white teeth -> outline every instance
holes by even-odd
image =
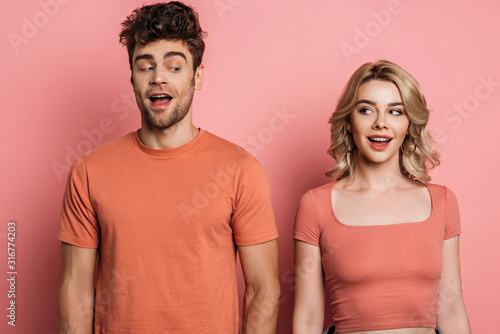
[[[153,98],[168,98],[168,95],[164,94],[160,94],[162,95],[155,95],[151,97]]]
[[[376,137],[374,138],[369,138],[373,141],[382,142],[386,142],[390,140],[386,138],[382,138]]]

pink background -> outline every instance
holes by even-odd
[[[304,191],[330,181],[323,175],[334,163],[326,154],[329,135],[328,119],[342,89],[352,72],[364,62],[383,58],[394,61],[409,71],[420,83],[432,110],[431,127],[442,146],[442,165],[432,172],[433,182],[446,185],[456,192],[460,204],[462,219],[461,255],[464,296],[474,333],[498,333],[499,287],[500,275],[498,237],[500,230],[498,164],[498,135],[500,95],[500,45],[499,2],[494,0],[470,1],[337,1],[317,0],[299,1],[191,0],[190,4],[198,9],[203,27],[208,33],[205,57],[205,86],[195,96],[194,119],[196,125],[244,146],[260,160],[268,174],[273,191],[273,200],[280,236],[280,275],[282,290],[278,333],[290,333],[292,303],[293,223],[297,202]],[[132,98],[126,50],[117,43],[120,23],[133,9],[142,5],[142,1],[25,0],[0,4],[1,87],[0,92],[1,117],[0,258],[0,333],[56,333],[57,291],[60,274],[60,244],[57,239],[58,222],[67,166],[79,155],[97,144],[123,135],[139,128],[139,113]],[[17,221],[17,315],[15,329],[7,325],[7,222]]]

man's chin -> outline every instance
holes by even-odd
[[[154,130],[166,130],[172,127],[175,123],[170,122],[152,121],[147,121],[148,127]]]
[[[155,113],[146,118],[146,122],[149,128],[156,130],[166,130],[173,127],[175,125],[179,123],[184,117],[165,118],[161,118],[155,117]]]
[[[159,108],[161,109],[154,108],[150,105],[148,106],[144,105],[141,111],[141,115],[144,120],[147,127],[151,129],[158,130],[166,130],[177,124],[183,120],[189,112],[189,108],[171,108],[174,106],[169,106],[165,108]]]

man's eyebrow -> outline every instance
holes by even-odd
[[[143,55],[139,55],[134,59],[134,63],[142,59],[150,60],[154,60],[154,57],[150,54],[141,54]]]
[[[171,51],[166,53],[165,54],[163,58],[165,58],[163,59],[176,56],[180,56],[185,59],[186,63],[187,62],[187,58],[185,54],[183,52],[175,51]]]
[[[185,54],[183,52],[175,51],[171,51],[166,53],[165,54],[163,58],[165,58],[164,59],[177,56],[180,56],[185,59],[186,63],[187,62],[187,58]],[[143,59],[150,60],[154,60],[154,57],[150,54],[141,54],[143,55],[138,55],[134,60],[134,62],[138,62],[136,61]]]

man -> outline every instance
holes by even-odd
[[[268,181],[260,164],[243,149],[208,132],[194,127],[192,121],[192,102],[194,91],[202,88],[204,76],[201,62],[204,49],[203,34],[197,15],[190,7],[178,2],[169,2],[138,8],[123,23],[120,40],[128,49],[132,83],[141,116],[141,127],[138,131],[100,146],[79,159],[71,169],[64,198],[59,235],[62,245],[62,277],[59,293],[59,333],[198,333],[238,333],[239,323],[235,264],[236,250],[240,257],[246,286],[242,324],[244,333],[275,333],[279,296],[277,232],[271,205]]]

